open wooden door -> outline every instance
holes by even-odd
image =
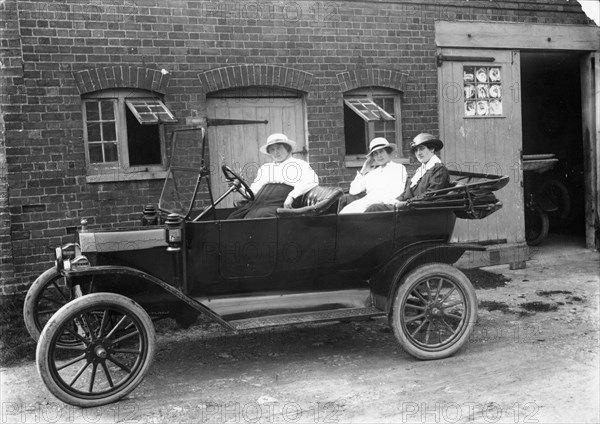
[[[208,119],[226,119],[267,120],[268,124],[209,126],[208,132],[211,172],[211,187],[216,198],[227,189],[227,184],[221,172],[221,164],[227,164],[250,184],[256,176],[259,167],[270,160],[268,156],[259,152],[259,147],[265,143],[268,136],[272,133],[283,133],[296,142],[297,146],[294,154],[297,158],[306,160],[306,138],[303,99],[299,97],[271,98],[266,97],[236,98],[207,98]],[[236,194],[225,199],[218,207],[233,207],[233,201],[242,197]]]
[[[600,52],[586,54],[581,60],[582,109],[583,141],[583,151],[590,154],[584,154],[584,182],[586,203],[585,208],[585,224],[586,246],[593,249],[600,249],[600,198],[598,194],[600,187],[600,150],[598,144],[600,137]]]
[[[453,240],[459,242],[484,242],[514,246],[526,251],[524,224],[524,207],[521,159],[522,139],[520,95],[520,78],[519,51],[483,49],[459,49],[443,48],[438,54],[440,136],[445,145],[441,153],[443,162],[451,169],[473,172],[506,175],[510,177],[510,183],[496,194],[505,206],[501,210],[483,220],[457,220]],[[511,258],[508,263],[520,260]]]

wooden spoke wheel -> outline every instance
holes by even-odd
[[[441,359],[452,355],[466,343],[472,332],[477,318],[477,301],[475,291],[467,277],[459,270],[447,264],[435,263],[418,267],[405,276],[395,296],[392,310],[391,323],[396,337],[405,351],[418,359]]]
[[[26,328],[31,337],[36,341],[38,340],[41,332],[48,321],[60,308],[75,298],[91,291],[91,283],[81,285],[73,290],[67,285],[64,276],[53,267],[47,270],[36,279],[28,290],[24,303],[23,310],[23,315]]]
[[[37,366],[39,374],[49,391],[63,402],[80,407],[93,407],[115,402],[128,394],[138,386],[149,369],[154,355],[155,333],[153,325],[148,315],[137,303],[123,296],[110,293],[95,293],[78,298],[67,304],[51,317],[42,332],[37,347]],[[78,345],[64,343],[73,339],[77,339]]]

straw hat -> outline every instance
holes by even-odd
[[[388,140],[382,137],[377,137],[377,138],[372,139],[369,145],[369,153],[366,155],[369,156],[376,151],[379,150],[386,148],[390,148],[392,152],[396,150],[397,146],[393,143],[389,143]]]
[[[419,145],[424,145],[428,147],[434,149],[434,151],[438,151],[442,149],[444,144],[441,140],[431,134],[425,133],[421,133],[416,136],[413,140],[410,145],[411,151],[414,151]]]
[[[265,154],[269,154],[268,151],[268,147],[275,144],[286,144],[291,147],[292,152],[296,147],[295,141],[289,139],[285,134],[279,133],[275,133],[270,135],[267,139],[266,144],[259,148],[260,152]]]

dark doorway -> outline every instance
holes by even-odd
[[[551,233],[574,233],[585,236],[585,213],[582,123],[580,65],[581,54],[566,52],[521,52],[521,76],[523,155],[546,155],[553,154],[558,160],[551,169],[542,172],[528,171],[524,172],[526,196],[528,190],[537,190],[550,180],[560,181],[568,191],[569,207],[567,211],[564,204],[558,206],[564,209],[549,214]]]

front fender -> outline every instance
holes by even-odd
[[[449,243],[427,242],[425,243],[418,243],[407,247],[396,252],[392,257],[370,280],[371,289],[376,307],[389,312],[391,307],[394,295],[404,276],[413,269],[422,264],[438,262],[438,263],[453,264],[462,256],[465,251],[470,250],[485,251],[486,247],[481,245],[462,243]]]
[[[82,269],[62,271],[69,282],[73,285],[80,281],[93,281],[94,292],[109,292],[123,295],[132,298],[142,305],[162,302],[179,304],[179,301],[229,329],[235,329],[219,315],[203,304],[188,296],[177,288],[158,278],[137,269],[123,266],[95,266]]]

